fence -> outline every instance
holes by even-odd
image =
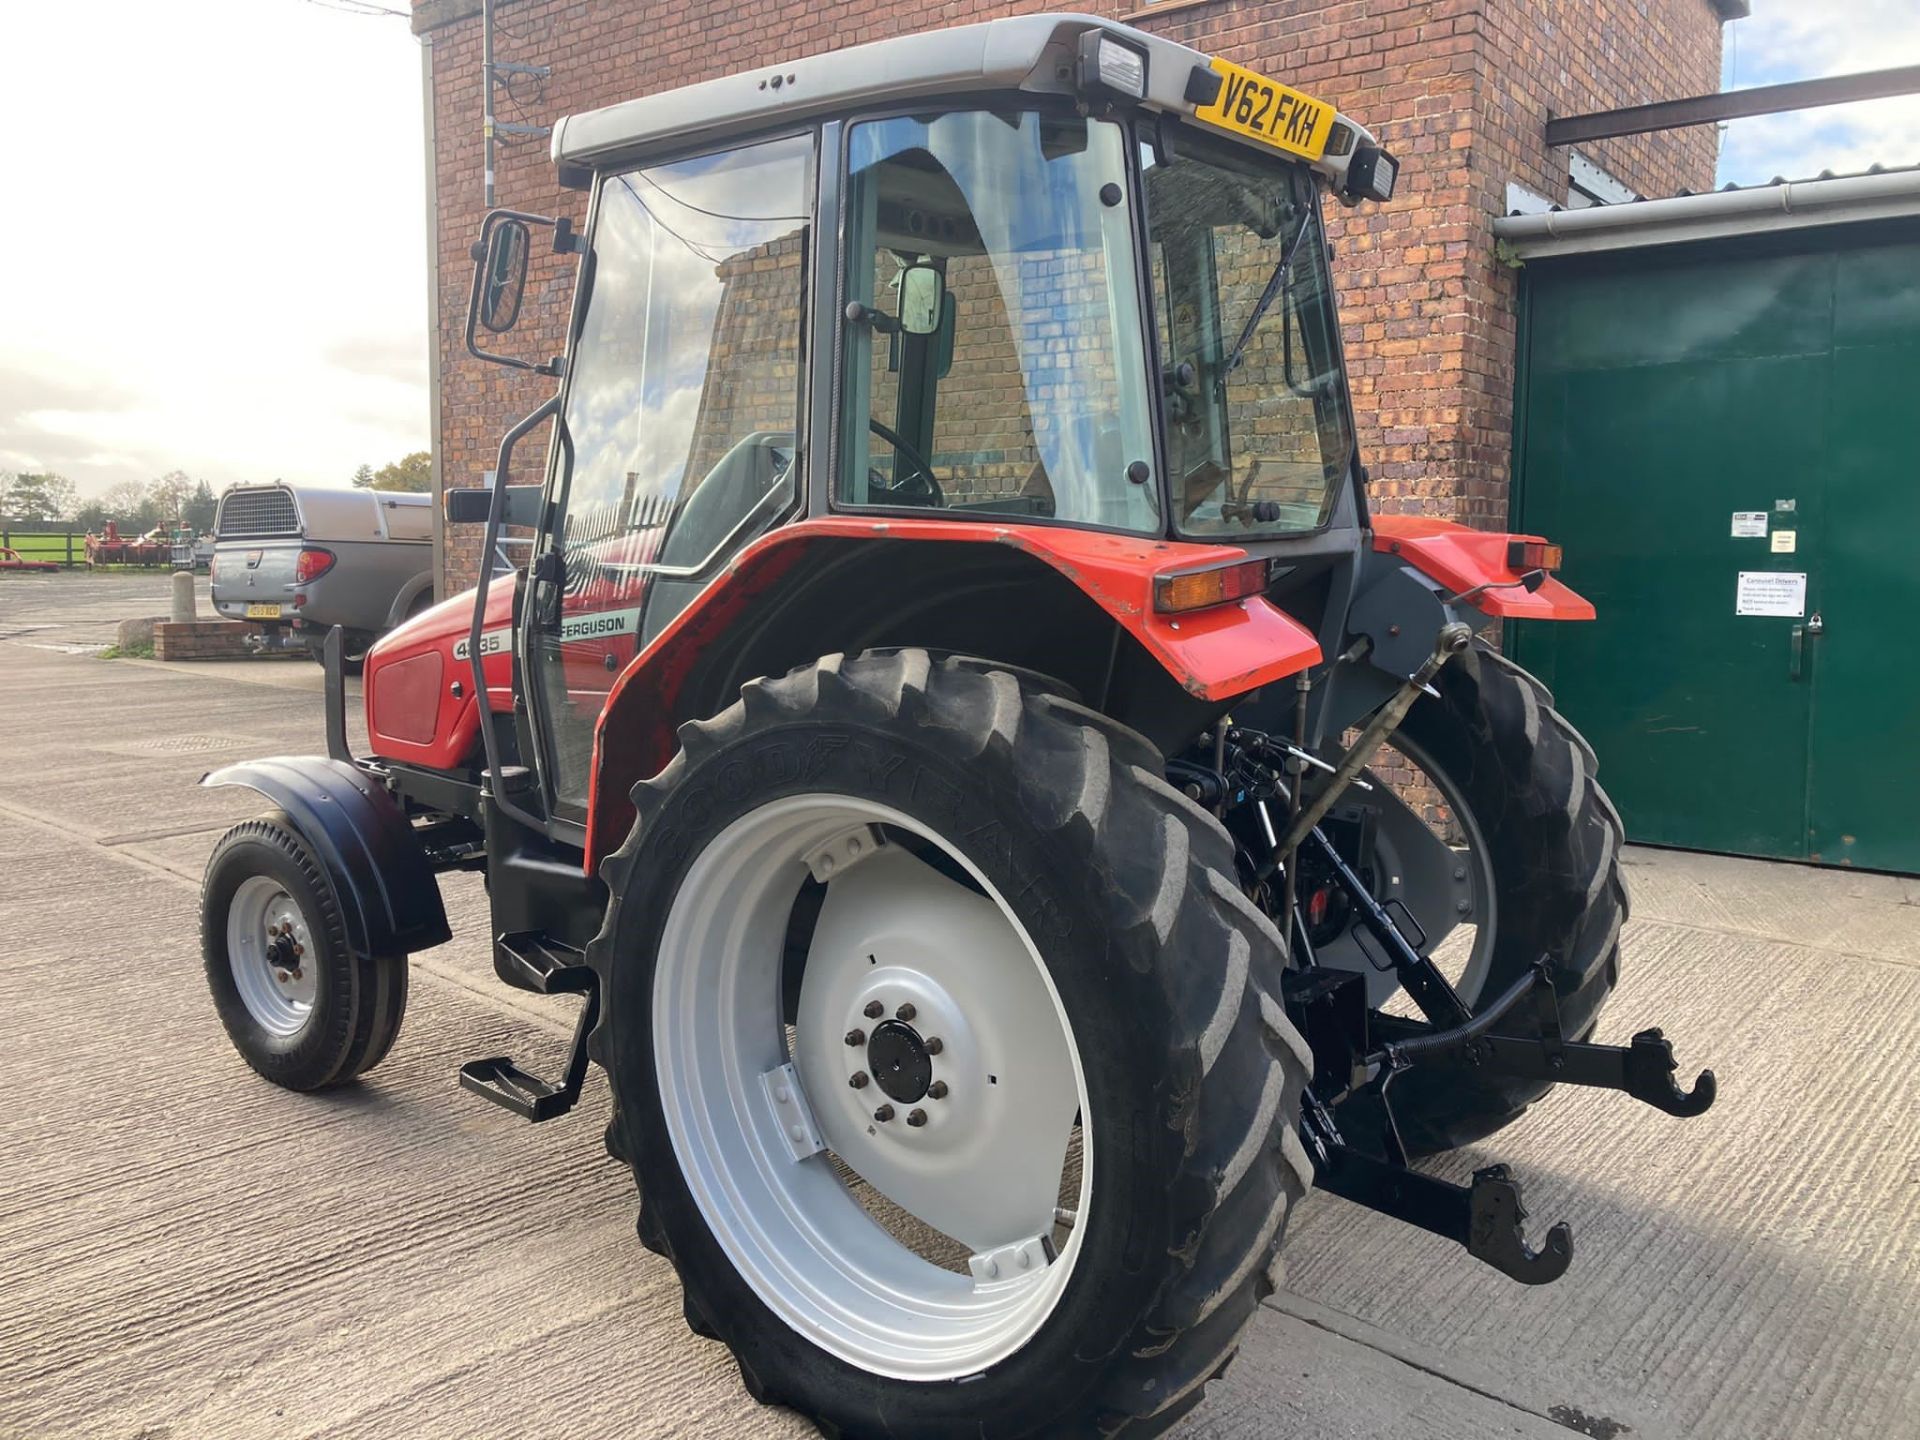
[[[14,548],[24,560],[54,561],[70,569],[86,564],[85,533],[64,530],[62,522],[45,522],[0,520],[0,548]]]

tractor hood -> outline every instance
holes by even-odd
[[[1277,141],[1250,139],[1248,126],[1215,120],[1223,87],[1252,74],[1182,44],[1088,14],[1057,13],[1012,17],[899,37],[767,66],[564,118],[554,127],[551,152],[565,183],[584,184],[589,171],[642,158],[654,152],[894,101],[999,90],[1126,99],[1152,110],[1200,123],[1264,149]],[[1386,198],[1369,190],[1382,152],[1371,133],[1331,107],[1268,81],[1265,89],[1283,91],[1277,106],[1322,111],[1305,145],[1276,142],[1290,157],[1307,160],[1343,198]],[[1114,42],[1103,53],[1095,33]],[[1118,58],[1119,70],[1108,70],[1106,56]]]

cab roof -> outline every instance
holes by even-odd
[[[860,107],[930,96],[1013,90],[1040,95],[1079,94],[1077,55],[1084,34],[1099,29],[1142,52],[1147,58],[1144,109],[1191,118],[1197,107],[1188,97],[1190,75],[1210,68],[1212,57],[1185,45],[1095,16],[1070,12],[1009,17],[893,38],[794,60],[778,61],[728,76],[565,117],[553,129],[552,155],[564,176],[642,158],[645,154],[762,130],[784,123],[815,120]],[[1311,164],[1340,191],[1353,155],[1377,142],[1369,132],[1345,115],[1336,115],[1334,135],[1343,124],[1351,135]]]

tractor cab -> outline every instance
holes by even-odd
[[[1365,130],[1327,104],[1159,38],[1078,17],[1018,18],[874,47],[870,64],[826,56],[570,118],[555,133],[561,175],[590,195],[586,229],[553,224],[556,251],[581,257],[570,344],[563,363],[523,647],[550,818],[585,823],[594,777],[593,731],[615,679],[753,542],[782,525],[868,516],[1101,532],[1204,565],[1222,542],[1261,556],[1281,542],[1308,549],[1295,581],[1305,586],[1354,549],[1365,511],[1320,206],[1389,197],[1396,165]],[[475,335],[518,317],[537,219],[491,215],[475,287]]]
[[[249,1065],[292,1090],[348,1084],[380,1062],[405,1015],[409,955],[451,938],[437,876],[484,871],[494,971],[507,985],[579,1004],[565,1072],[544,1079],[497,1055],[461,1067],[465,1089],[532,1122],[570,1112],[597,1062],[615,1098],[606,1144],[641,1187],[640,1240],[675,1264],[693,1331],[731,1346],[751,1391],[843,1435],[1155,1436],[1194,1408],[1273,1286],[1288,1213],[1310,1185],[1440,1235],[1523,1284],[1559,1279],[1572,1258],[1565,1225],[1529,1244],[1518,1183],[1499,1165],[1456,1185],[1408,1162],[1485,1138],[1562,1082],[1618,1090],[1677,1117],[1713,1102],[1711,1072],[1683,1091],[1659,1029],[1614,1046],[1594,1037],[1620,968],[1622,830],[1587,747],[1539,684],[1476,632],[1506,618],[1591,619],[1544,538],[1369,513],[1329,268],[1325,207],[1389,201],[1398,167],[1372,134],[1322,101],[1223,59],[1086,15],[1028,15],[800,59],[571,117],[553,132],[560,180],[585,195],[586,220],[493,211],[474,250],[469,353],[558,382],[501,440],[492,486],[448,490],[447,519],[525,557],[381,638],[365,660],[366,754],[349,745],[342,632],[327,639],[327,754],[228,766],[206,783],[253,787],[274,807],[215,846],[203,892],[202,949],[215,1008]],[[534,266],[575,267],[569,317],[523,306]],[[544,473],[515,478],[516,447],[543,435]]]

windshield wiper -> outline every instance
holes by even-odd
[[[1276,298],[1286,289],[1291,265],[1312,221],[1313,209],[1305,205],[1300,223],[1284,250],[1262,293],[1248,318],[1238,339],[1226,358],[1219,373],[1218,386],[1223,389],[1229,376],[1242,360],[1244,352],[1258,326]]]

